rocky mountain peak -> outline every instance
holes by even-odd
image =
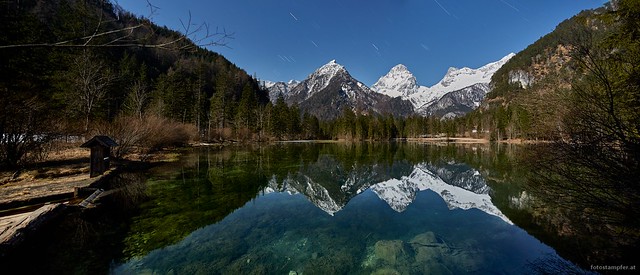
[[[411,74],[407,67],[403,64],[399,64],[395,66],[390,70],[393,72],[405,72]]]
[[[283,82],[263,81],[264,86],[269,92],[269,97],[273,104],[275,103],[278,97],[282,96],[285,98],[289,97],[291,90],[297,86],[300,82],[296,80],[291,80],[287,82]]]
[[[332,77],[336,75],[337,73],[342,72],[346,72],[346,71],[345,67],[337,63],[336,60],[332,60],[318,69],[308,77],[311,78],[315,76],[327,76]]]
[[[441,113],[446,109],[453,111],[457,115],[465,113],[476,108],[478,104],[489,90],[489,85],[491,78],[496,71],[512,58],[515,54],[511,53],[499,60],[485,65],[477,69],[465,67],[462,68],[450,67],[444,77],[437,83],[430,87],[418,85],[416,79],[406,66],[401,64],[394,67],[384,76],[379,79],[371,88],[375,92],[389,96],[394,98],[398,97],[411,103],[416,113],[422,115],[432,115],[436,113]],[[457,92],[458,93],[448,98],[446,103],[441,101],[437,109],[430,108],[446,95]]]
[[[402,64],[398,64],[391,69],[385,76],[383,76],[373,85],[371,89],[379,93],[387,95],[391,97],[406,97],[417,92],[419,87],[415,76],[410,72],[406,66]]]
[[[331,61],[317,69],[299,84],[295,86],[285,98],[287,104],[298,104],[301,110],[308,112],[323,120],[333,119],[341,115],[345,109],[350,109],[361,114],[380,114],[389,113],[400,116],[405,116],[409,114],[413,111],[409,102],[398,100],[394,100],[387,96],[374,92],[367,86],[350,75],[346,68],[332,59]]]

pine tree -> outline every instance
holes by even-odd
[[[254,130],[256,123],[256,116],[257,100],[254,92],[249,84],[246,84],[243,89],[240,101],[238,104],[236,115],[236,124],[237,128],[241,129],[245,129]]]
[[[223,129],[227,125],[225,120],[226,116],[225,110],[226,111],[225,105],[226,103],[226,94],[228,90],[227,77],[221,72],[216,79],[215,91],[213,95],[210,99],[209,124],[209,131],[211,131],[211,126],[215,127],[216,131],[214,132],[220,137]]]
[[[319,139],[320,137],[320,124],[318,118],[312,115],[307,112],[305,112],[303,116],[302,124],[303,138],[306,139]]]
[[[293,104],[288,109],[287,115],[285,118],[287,127],[287,131],[290,136],[291,139],[295,139],[301,132],[300,113],[300,109],[296,102]]]
[[[280,95],[276,101],[276,103],[273,107],[270,116],[270,131],[276,139],[282,139],[286,133],[287,129],[287,117],[289,114],[289,109],[286,104],[282,95]]]

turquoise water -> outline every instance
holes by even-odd
[[[522,191],[511,188],[491,188],[486,178],[488,174],[475,169],[466,163],[443,157],[441,148],[419,145],[397,145],[291,144],[252,149],[240,148],[192,153],[173,167],[164,167],[147,181],[145,193],[148,199],[139,205],[139,212],[133,217],[124,241],[124,258],[112,260],[110,272],[116,274],[441,274],[477,273],[482,274],[516,274],[534,272],[539,265],[555,265],[565,269],[580,270],[556,254],[554,249],[546,245],[517,226],[500,210],[493,201],[513,201],[522,197]]]
[[[332,216],[319,209],[300,194],[274,193],[263,195],[239,209],[218,223],[196,230],[179,243],[155,250],[146,255],[114,268],[114,273],[140,273],[150,271],[161,273],[201,273],[205,274],[222,273],[287,273],[292,270],[301,273],[321,274],[368,273],[383,270],[394,270],[403,274],[448,273],[519,273],[527,269],[527,265],[537,259],[555,256],[553,250],[535,239],[522,230],[496,217],[475,209],[467,210],[449,209],[440,196],[429,190],[418,193],[413,204],[401,213],[394,211],[371,191],[366,191],[353,198],[346,207]]]

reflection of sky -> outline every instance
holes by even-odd
[[[140,272],[152,270],[162,273],[172,270],[177,272],[190,270],[207,272],[207,268],[224,268],[239,264],[271,262],[285,266],[289,270],[300,270],[314,255],[329,256],[336,251],[346,250],[357,262],[364,258],[368,248],[380,240],[400,240],[407,241],[419,234],[431,231],[451,246],[472,256],[469,260],[479,262],[482,269],[498,273],[519,273],[527,263],[539,258],[556,254],[553,250],[517,227],[507,223],[497,217],[475,209],[466,210],[458,209],[450,210],[446,202],[437,194],[431,191],[417,191],[415,199],[403,212],[394,211],[371,190],[367,190],[355,197],[340,211],[331,217],[311,203],[302,194],[271,193],[259,197],[234,212],[220,222],[193,232],[180,243],[153,251],[143,258],[133,260],[114,269],[114,273]]]

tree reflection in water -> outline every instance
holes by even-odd
[[[400,181],[414,172],[417,167],[443,181],[479,195],[490,195],[490,200],[506,218],[535,237],[556,249],[560,255],[588,269],[590,265],[609,260],[626,260],[639,239],[628,231],[610,232],[617,227],[602,227],[601,223],[588,219],[580,205],[557,204],[564,195],[561,189],[539,180],[541,170],[531,171],[530,163],[532,147],[508,145],[430,145],[411,143],[341,143],[337,144],[280,144],[264,146],[234,146],[221,149],[198,149],[185,153],[181,161],[157,167],[145,172],[122,174],[111,182],[115,193],[101,201],[101,207],[86,211],[71,213],[59,223],[46,229],[13,255],[0,260],[9,272],[14,266],[18,271],[19,259],[28,258],[44,262],[41,266],[30,265],[25,269],[34,273],[107,273],[111,264],[146,255],[151,251],[178,243],[197,229],[214,224],[269,190],[296,190],[312,202],[327,197],[336,205],[331,211],[339,211],[356,196],[372,185],[393,180]],[[528,267],[535,272],[557,271],[570,267],[570,263],[551,257],[531,262]],[[371,193],[383,199],[382,191],[406,187],[421,189],[402,184],[391,186],[386,190],[376,188],[381,194]],[[402,212],[408,205],[390,205],[394,210]],[[326,192],[323,196],[312,196],[311,190]],[[311,189],[306,184],[307,179],[315,182]],[[621,242],[622,233],[630,237]],[[415,194],[408,194],[406,198],[415,198]],[[240,246],[250,245],[239,241]],[[545,159],[538,154],[535,159]],[[65,246],[64,253],[58,250]]]

